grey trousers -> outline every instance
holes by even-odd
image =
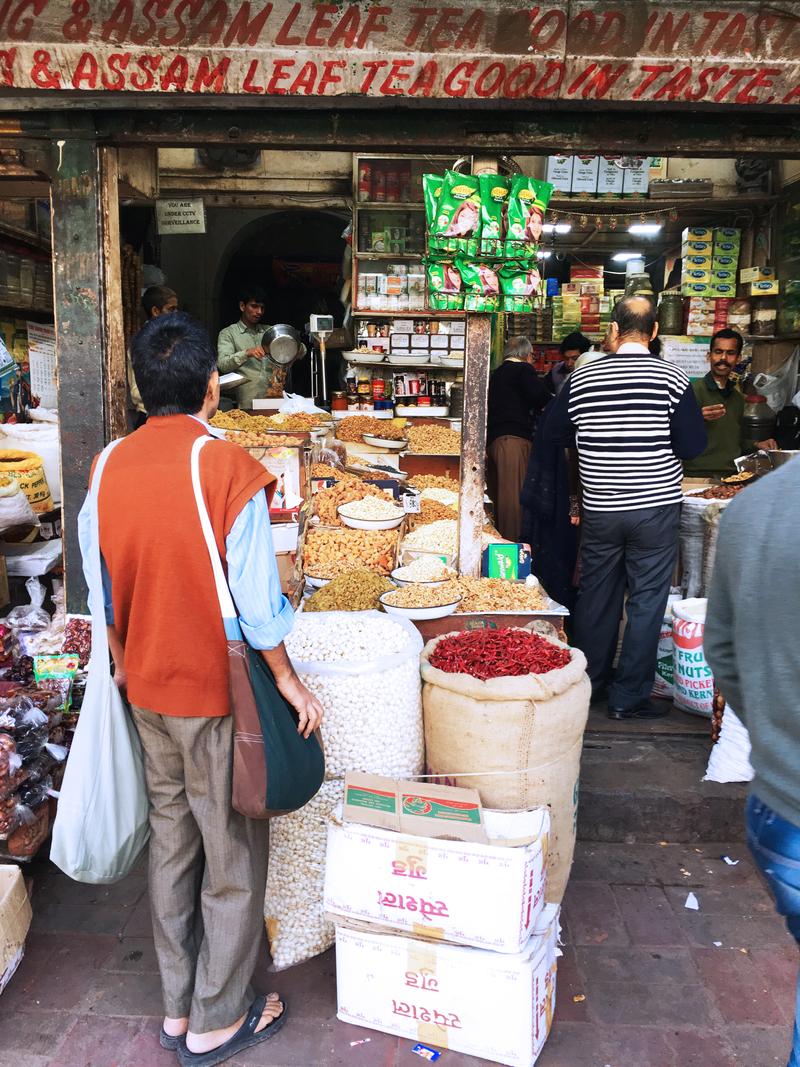
[[[581,527],[581,577],[575,613],[574,642],[585,653],[593,688],[610,682],[626,587],[628,591],[627,622],[619,665],[609,691],[609,705],[630,709],[648,698],[652,690],[657,656],[658,640],[678,551],[680,504],[624,512],[584,512]]]
[[[229,1026],[247,1011],[255,996],[250,985],[262,936],[268,849],[268,822],[245,819],[231,808],[233,717],[212,718],[163,716],[133,706],[132,713],[143,746],[147,787],[150,801],[149,883],[155,944],[161,977],[165,1015],[174,1018],[189,1017],[191,1031],[204,1032]]]

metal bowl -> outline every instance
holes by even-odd
[[[799,455],[800,455],[800,450],[768,450],[768,456],[774,469],[785,464]]]
[[[286,366],[305,355],[306,349],[297,330],[289,324],[275,324],[265,331],[262,338],[262,346],[268,354],[268,358],[278,366]]]

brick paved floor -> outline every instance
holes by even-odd
[[[556,1022],[538,1067],[785,1067],[793,1014],[797,952],[748,860],[744,847],[740,845],[582,845],[579,849],[564,907],[564,956],[559,966]],[[0,1000],[0,1067],[174,1067],[176,1059],[157,1045],[160,1001],[144,874],[140,870],[118,886],[90,887],[74,884],[43,863],[30,871],[35,878],[34,922],[23,964]],[[257,979],[264,988],[278,987],[292,999],[294,1021],[268,1044],[233,1061],[239,1067],[360,1067],[418,1067],[422,1061],[410,1054],[411,1043],[336,1022],[334,961],[331,953],[276,977],[263,968]],[[440,1061],[441,1067],[475,1067],[480,1061],[448,1051]],[[700,911],[687,911],[683,904],[690,889],[698,896]],[[729,867],[720,858],[726,853],[741,862]],[[368,1036],[370,1043],[351,1048],[350,1042]]]

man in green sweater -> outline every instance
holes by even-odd
[[[800,944],[800,720],[798,694],[800,667],[797,638],[800,633],[800,576],[792,518],[800,513],[800,460],[794,460],[746,489],[722,513],[704,636],[704,651],[719,689],[749,730],[754,774],[746,815],[749,846],[774,895],[778,912],[785,917],[789,931]],[[800,1029],[797,1011],[790,1067],[800,1067]]]
[[[709,353],[710,372],[702,378],[694,380],[692,386],[706,424],[708,443],[706,450],[694,459],[684,462],[684,474],[688,477],[722,477],[736,473],[734,459],[742,454],[742,426],[745,401],[743,396],[730,380],[733,370],[740,359],[743,346],[743,338],[736,330],[722,329],[712,336]],[[759,448],[777,448],[774,439],[757,442]]]

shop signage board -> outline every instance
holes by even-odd
[[[159,235],[178,234],[204,234],[206,229],[204,203],[202,198],[163,199],[156,201],[156,212],[157,230]]]
[[[367,4],[362,2],[306,3],[278,0],[9,0],[0,6],[0,88],[48,92],[73,91],[286,97],[340,97],[397,100],[483,100],[616,101],[698,106],[796,106],[800,103],[800,23],[791,6],[743,0],[737,3],[645,0],[550,0],[544,3],[510,4],[505,0],[471,0],[442,7],[409,0]]]

